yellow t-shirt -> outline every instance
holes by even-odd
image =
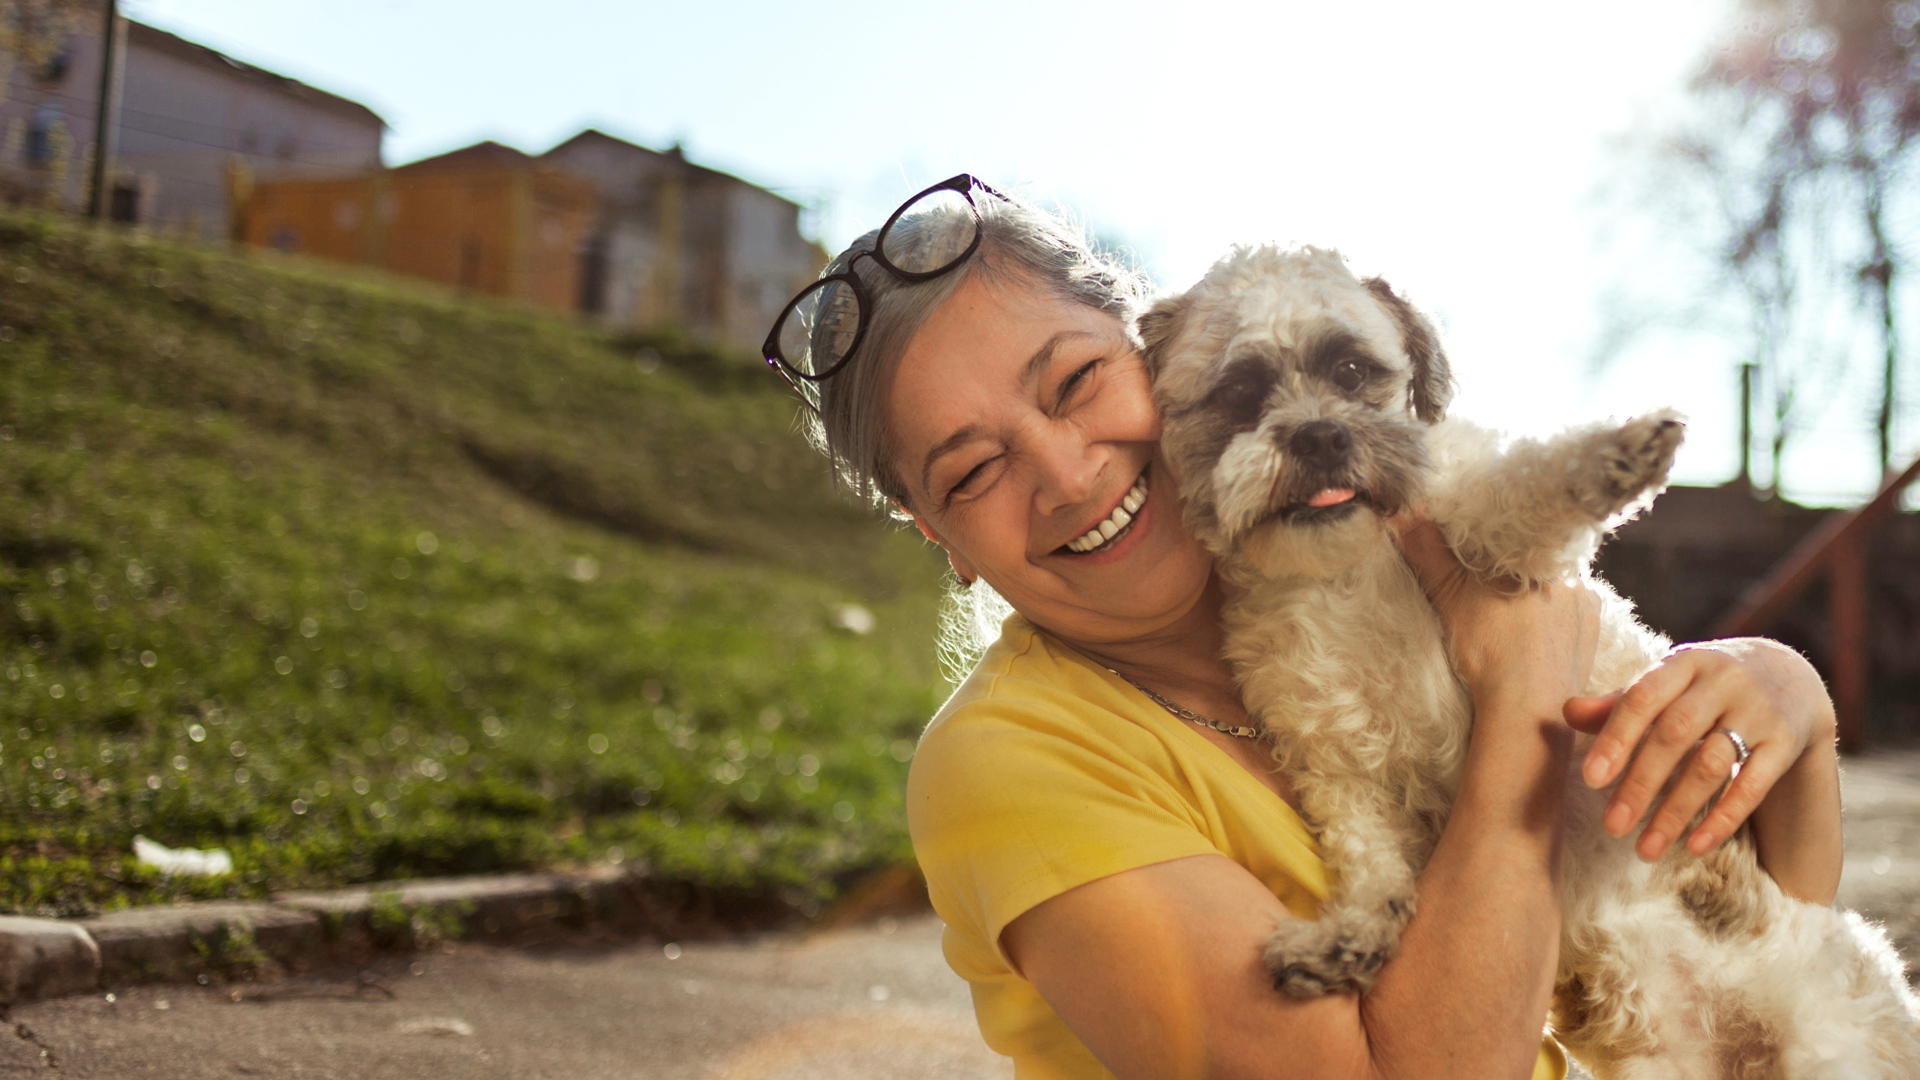
[[[908,785],[908,815],[913,844],[936,910],[945,923],[943,950],[952,969],[969,983],[982,1036],[991,1048],[1014,1059],[1017,1080],[1089,1080],[1112,1077],[999,950],[1000,933],[1014,918],[1056,894],[1116,873],[1192,855],[1222,854],[1249,870],[1296,917],[1312,918],[1329,891],[1328,873],[1311,834],[1294,810],[1222,751],[1124,681],[1016,616],[928,727],[914,758]],[[1534,1080],[1556,1080],[1566,1074],[1558,1045],[1545,1041]]]

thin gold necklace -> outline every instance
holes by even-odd
[[[1110,672],[1121,678],[1171,714],[1179,718],[1234,737],[1256,739],[1260,736],[1258,730],[1251,726],[1231,726],[1188,709],[1123,675],[1109,667]]]

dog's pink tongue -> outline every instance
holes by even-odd
[[[1352,500],[1355,496],[1355,492],[1350,489],[1336,489],[1330,488],[1321,490],[1308,500],[1308,506],[1316,508],[1322,508],[1337,505]]]

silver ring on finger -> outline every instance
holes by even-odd
[[[1751,756],[1751,748],[1745,739],[1738,733],[1731,728],[1720,727],[1713,730],[1727,737],[1734,749],[1736,758],[1730,771],[1732,775],[1737,775]]]

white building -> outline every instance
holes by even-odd
[[[800,233],[800,205],[726,173],[688,162],[677,146],[663,153],[588,129],[539,156],[538,163],[590,181],[601,202],[579,251],[571,308],[611,325],[641,329],[676,325],[702,338],[744,349],[758,347],[778,309],[824,265],[827,254]],[[242,237],[254,182],[309,183],[381,177],[384,122],[364,106],[147,26],[123,20],[125,46],[110,206],[111,217],[214,240]],[[89,195],[102,50],[99,12],[89,12],[73,27],[52,61],[33,67],[13,63],[0,107],[0,200],[85,209]]]
[[[234,184],[246,185],[254,172],[295,168],[314,175],[348,175],[379,167],[385,124],[366,107],[142,24],[126,21],[112,209],[115,219],[173,228],[214,240],[231,236],[230,197]],[[52,61],[33,70],[13,64],[0,119],[0,197],[84,210],[89,192],[101,63],[100,15],[84,18]]]
[[[582,255],[580,310],[615,325],[642,328],[672,324],[707,338],[742,348],[758,348],[779,308],[817,274],[827,255],[799,232],[800,205],[734,176],[688,162],[677,147],[661,153],[589,128],[546,152],[539,160],[594,182],[603,202],[600,222]]]

